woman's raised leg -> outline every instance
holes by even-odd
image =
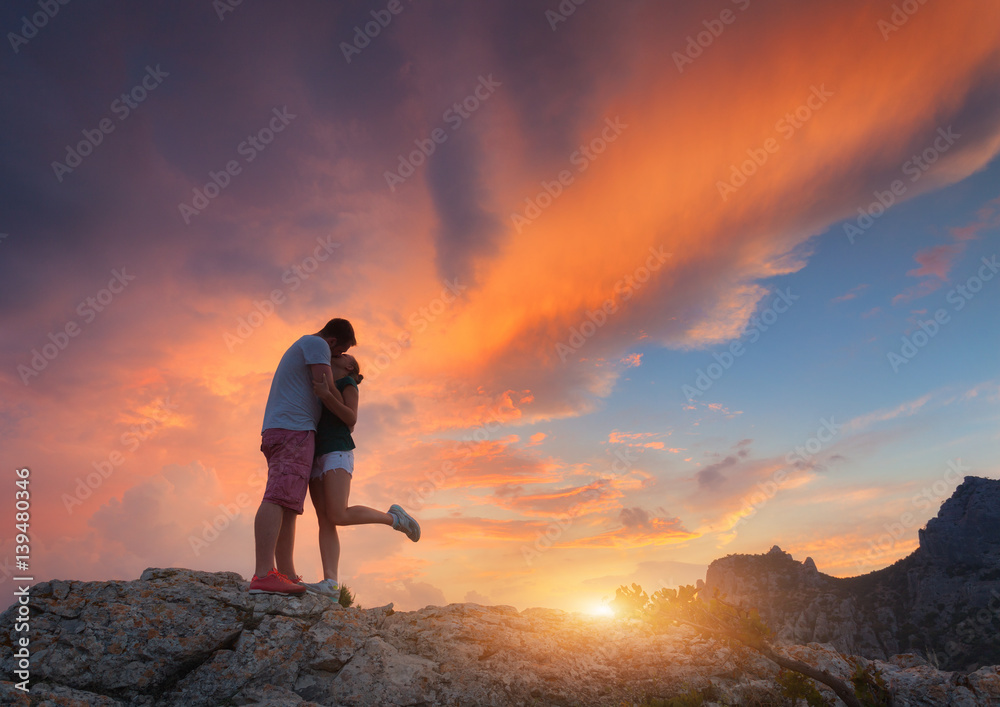
[[[348,506],[351,480],[351,475],[345,469],[337,468],[324,474],[325,502],[327,515],[337,525],[381,524],[392,525],[394,520],[390,514],[365,506]]]

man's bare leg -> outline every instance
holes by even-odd
[[[285,575],[294,582],[296,576],[293,559],[296,520],[298,514],[293,510],[286,508],[282,508],[283,513],[275,549],[276,567],[279,572]]]
[[[277,541],[282,525],[283,511],[282,507],[267,501],[262,501],[255,517],[254,527],[255,535],[255,575],[262,578],[275,567],[275,553]]]

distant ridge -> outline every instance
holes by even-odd
[[[916,653],[944,670],[972,671],[983,665],[1000,665],[1000,481],[968,475],[919,534],[920,547],[907,557],[881,570],[853,578],[836,578],[819,572],[811,557],[800,563],[776,546],[764,555],[734,555],[713,561],[707,570],[706,585],[709,594],[716,588],[725,593],[730,601],[758,608],[763,619],[777,632],[780,640],[791,643],[826,642],[847,653],[882,659],[900,653]]]

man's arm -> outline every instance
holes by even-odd
[[[331,387],[335,387],[333,379],[332,368],[329,364],[309,364],[310,371],[312,380],[314,384],[325,378],[329,382]]]

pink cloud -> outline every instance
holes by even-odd
[[[634,353],[622,359],[622,364],[627,368],[633,367],[637,367],[641,364],[642,354],[638,353]]]
[[[934,246],[917,252],[913,257],[921,266],[910,270],[905,274],[912,277],[926,278],[916,285],[909,288],[893,297],[891,304],[895,305],[921,298],[939,289],[948,279],[948,274],[955,260],[965,249],[965,242],[961,240],[958,242]]]
[[[947,281],[949,271],[956,256],[964,250],[964,245],[958,244],[943,244],[920,251],[913,257],[922,267],[908,271],[907,275],[914,277],[921,277],[932,276]]]
[[[943,284],[944,280],[934,279],[928,279],[921,282],[917,285],[911,287],[893,297],[892,304],[895,305],[908,302],[925,296],[939,289]]]
[[[958,241],[965,241],[979,238],[982,232],[1000,226],[1000,196],[984,205],[977,213],[977,220],[967,225],[950,229],[951,235]]]
[[[870,286],[867,284],[862,284],[853,288],[843,295],[836,297],[831,300],[832,303],[837,303],[854,299],[862,292]]]

